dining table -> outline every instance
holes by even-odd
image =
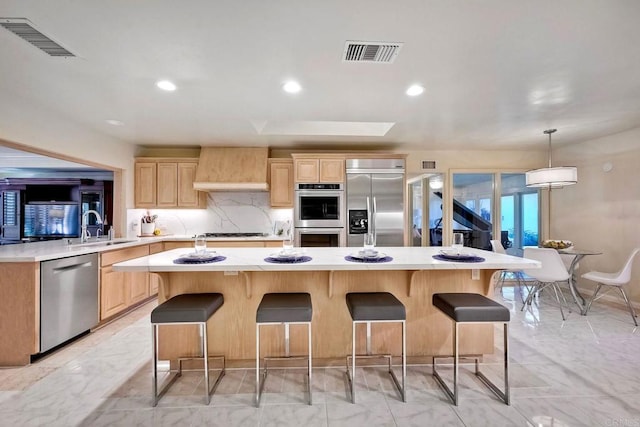
[[[575,303],[579,307],[581,315],[586,315],[586,311],[587,303],[582,295],[578,290],[575,275],[575,269],[577,268],[578,264],[585,256],[596,255],[601,255],[602,252],[571,247],[564,249],[557,249],[558,253],[564,255],[569,255],[574,256],[568,269],[569,277],[568,284],[569,282],[569,288]]]

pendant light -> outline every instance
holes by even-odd
[[[569,166],[552,167],[551,144],[551,134],[557,131],[557,129],[549,129],[542,132],[548,135],[549,139],[548,154],[548,167],[532,170],[526,172],[526,187],[547,188],[560,188],[564,186],[572,185],[577,183],[577,168]]]

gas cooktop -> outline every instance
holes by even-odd
[[[268,236],[268,233],[247,233],[233,232],[229,233],[219,232],[214,232],[212,233],[204,233],[202,234],[206,237],[264,237]]]

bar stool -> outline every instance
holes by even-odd
[[[437,293],[432,296],[432,304],[454,321],[454,328],[453,337],[454,351],[453,392],[445,383],[437,371],[436,360],[438,356],[433,356],[433,375],[455,405],[458,406],[458,377],[459,355],[459,325],[465,323],[503,323],[504,343],[504,393],[479,370],[479,362],[476,356],[475,361],[475,374],[483,383],[508,405],[510,406],[508,340],[508,323],[510,319],[510,313],[508,309],[500,304],[482,295],[473,293]]]
[[[386,292],[372,292],[370,293],[346,293],[346,301],[352,320],[352,354],[346,358],[346,371],[352,399],[352,403],[355,403],[355,386],[354,382],[356,365],[356,358],[388,358],[388,371],[401,396],[403,402],[406,402],[405,386],[406,372],[406,312],[405,307],[393,294]],[[392,367],[392,354],[371,354],[371,323],[399,322],[402,326],[402,385],[401,387]],[[356,326],[359,322],[366,324],[366,355],[356,355]],[[352,368],[349,372],[349,361],[350,357]]]
[[[256,394],[255,401],[256,407],[260,407],[260,400],[268,372],[268,360],[277,360],[308,359],[308,404],[312,405],[312,393],[311,389],[312,377],[312,338],[311,331],[312,309],[311,296],[307,293],[267,293],[263,297],[258,307],[256,315]],[[264,370],[261,380],[260,375],[260,327],[260,326],[283,324],[285,336],[285,357],[265,357]],[[293,324],[307,324],[308,338],[308,356],[291,356],[289,345],[289,327]]]
[[[208,356],[207,320],[224,304],[223,295],[219,293],[200,293],[196,294],[183,294],[175,296],[157,306],[151,313],[153,356],[153,406],[156,406],[160,398],[169,387],[182,373],[182,361],[192,359],[203,359],[204,365],[205,391],[205,401],[208,406],[210,399],[210,393],[214,392],[225,373],[225,361],[224,356]],[[185,325],[187,324],[199,325],[201,338],[202,358],[178,358],[178,371],[169,371],[174,374],[166,381],[166,384],[158,394],[157,373],[158,349],[158,325]],[[222,368],[212,388],[210,388],[209,377],[209,359],[222,359]]]

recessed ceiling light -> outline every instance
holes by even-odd
[[[123,126],[124,124],[125,123],[119,120],[111,119],[106,120],[106,122],[113,126]]]
[[[294,81],[287,81],[283,86],[283,90],[288,93],[296,93],[300,92],[302,88],[298,82]]]
[[[156,83],[157,87],[163,90],[168,91],[175,91],[177,87],[174,83],[168,80],[161,80]]]
[[[424,91],[424,87],[416,84],[411,86],[406,90],[406,94],[409,96],[417,96],[423,93]]]

